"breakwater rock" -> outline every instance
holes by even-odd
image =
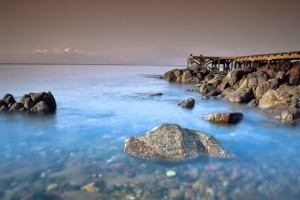
[[[48,93],[44,92],[37,93],[33,93],[25,94],[21,97],[20,102],[16,102],[15,98],[10,94],[6,94],[0,101],[0,110],[6,110],[11,112],[16,111],[28,111],[33,112],[48,111],[52,111],[56,110],[57,105],[54,97],[50,91]]]
[[[194,158],[201,156],[219,157],[226,158],[234,158],[235,155],[225,150],[217,140],[212,136],[206,133],[200,131],[183,128],[178,125],[174,124],[168,124],[166,123],[154,128],[146,134],[129,138],[125,140],[125,147],[124,152],[135,156],[144,157],[150,159],[156,160],[175,161],[184,160]]]
[[[287,62],[275,63],[270,63],[263,66],[256,64],[253,66],[246,66],[230,71],[208,71],[208,73],[204,73],[200,76],[194,71],[197,69],[202,69],[205,67],[196,67],[184,69],[181,70],[182,72],[189,71],[192,76],[184,81],[178,78],[175,80],[174,76],[177,77],[178,73],[178,69],[173,70],[166,72],[164,78],[167,80],[181,82],[197,82],[197,88],[192,91],[199,91],[207,99],[210,97],[223,97],[231,102],[242,103],[250,103],[251,106],[257,106],[270,114],[282,122],[287,123],[300,123],[300,62]]]

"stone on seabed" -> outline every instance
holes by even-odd
[[[212,157],[234,158],[235,155],[225,150],[216,139],[212,136],[206,133],[200,131],[183,128],[176,124],[168,124],[166,123],[154,128],[149,132],[143,135],[132,137],[125,140],[125,147],[124,152],[135,156],[144,157],[149,159],[158,160],[162,160],[175,161],[184,160],[206,155]]]

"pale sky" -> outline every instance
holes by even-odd
[[[146,0],[0,0],[0,63],[10,62],[17,63],[21,62],[32,63],[105,63],[170,64],[186,64],[186,57],[191,53],[196,55],[227,56],[293,51],[300,51],[300,0]]]

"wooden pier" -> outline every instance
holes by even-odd
[[[206,66],[220,71],[221,70],[220,66],[222,63],[223,67],[223,70],[232,70],[242,66],[253,66],[254,64],[263,65],[269,63],[274,63],[288,61],[300,60],[300,51],[294,51],[292,52],[286,52],[276,53],[262,54],[243,56],[230,56],[226,57],[206,56],[199,55],[201,56],[196,56],[192,54],[188,57],[188,67],[192,65],[197,65]]]

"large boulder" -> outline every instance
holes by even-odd
[[[266,108],[278,105],[278,104],[285,103],[284,101],[283,103],[283,98],[278,97],[280,96],[278,92],[275,90],[271,89],[267,91],[262,97],[259,101],[259,103],[258,107],[261,108]],[[288,96],[285,97],[288,98]]]
[[[240,103],[249,103],[254,97],[253,91],[252,88],[242,87],[234,91],[230,92],[229,93],[225,98],[231,102]]]
[[[181,80],[183,83],[187,83],[192,82],[193,78],[193,77],[192,73],[188,70],[184,71],[186,72],[183,72]]]
[[[176,80],[176,76],[174,72],[178,69],[174,69],[172,70],[171,70],[165,73],[164,75],[164,79],[171,81],[175,81]]]
[[[184,160],[194,158],[201,156],[221,157],[226,158],[234,158],[235,155],[225,150],[217,140],[212,136],[206,133],[200,131],[183,128],[178,125],[174,124],[168,124],[166,123],[154,128],[146,134],[129,138],[125,140],[125,147],[124,152],[132,155],[146,158],[156,160],[167,160],[165,161]]]
[[[262,82],[257,86],[254,94],[256,98],[257,99],[258,99],[262,98],[263,94],[269,90],[270,89],[277,89],[279,85],[279,79],[275,78],[276,79],[272,79],[267,81]]]
[[[212,122],[219,123],[236,123],[240,121],[243,118],[243,114],[238,112],[233,112],[235,113],[222,113],[206,114],[204,118],[204,119]]]
[[[192,98],[188,98],[188,99],[181,102],[176,105],[178,105],[185,108],[193,108],[195,104],[195,100]]]

